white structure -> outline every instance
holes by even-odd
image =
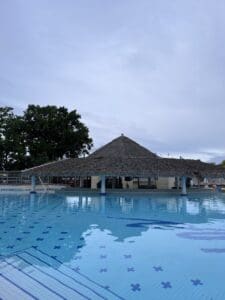
[[[36,178],[33,174],[31,177],[31,192],[29,193],[36,193]]]
[[[105,195],[106,193],[106,181],[105,183],[106,179],[105,175],[102,175],[101,178],[101,195]]]

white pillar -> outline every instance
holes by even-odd
[[[36,178],[33,174],[31,177],[31,192],[29,193],[36,193],[35,189],[36,187]]]
[[[102,175],[101,178],[101,193],[103,196],[106,192],[105,181],[105,175]]]
[[[208,178],[205,177],[204,180],[204,188],[207,189],[209,188],[208,183]]]
[[[186,177],[184,176],[182,176],[182,190],[181,195],[183,196],[187,195],[186,182]]]

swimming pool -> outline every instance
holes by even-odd
[[[78,299],[177,300],[225,300],[225,198],[222,194],[208,195],[196,195],[185,197],[170,195],[152,195],[148,196],[122,195],[111,195],[105,196],[77,194],[58,194],[49,195],[0,195],[0,299],[44,299]]]

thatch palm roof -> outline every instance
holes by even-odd
[[[192,176],[194,175],[212,177],[223,177],[225,172],[212,164],[204,163],[199,160],[176,159],[162,158],[158,156],[129,138],[122,135],[109,143],[97,150],[86,158],[76,158],[66,159],[45,164],[23,171],[31,175],[46,176],[92,176],[96,175],[119,176],[147,177],[160,176]]]
[[[106,158],[108,157],[113,158],[145,158],[154,159],[158,157],[156,154],[145,148],[129,138],[123,135],[121,135],[121,136],[113,140],[109,143],[97,150],[88,157],[91,158],[101,158],[99,157]]]

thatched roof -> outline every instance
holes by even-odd
[[[162,158],[143,147],[127,137],[122,135],[109,143],[97,150],[86,158],[76,158],[66,159],[46,164],[22,171],[30,175],[47,176],[92,176],[96,175],[119,176],[147,177],[160,176],[191,176],[195,175],[211,177],[224,177],[225,172],[212,164],[204,163],[199,160],[194,160]]]
[[[99,149],[97,150],[88,157],[91,158],[121,158],[145,158],[154,159],[158,157],[156,154],[145,148],[129,138],[123,135],[121,135],[121,136],[113,140]]]

